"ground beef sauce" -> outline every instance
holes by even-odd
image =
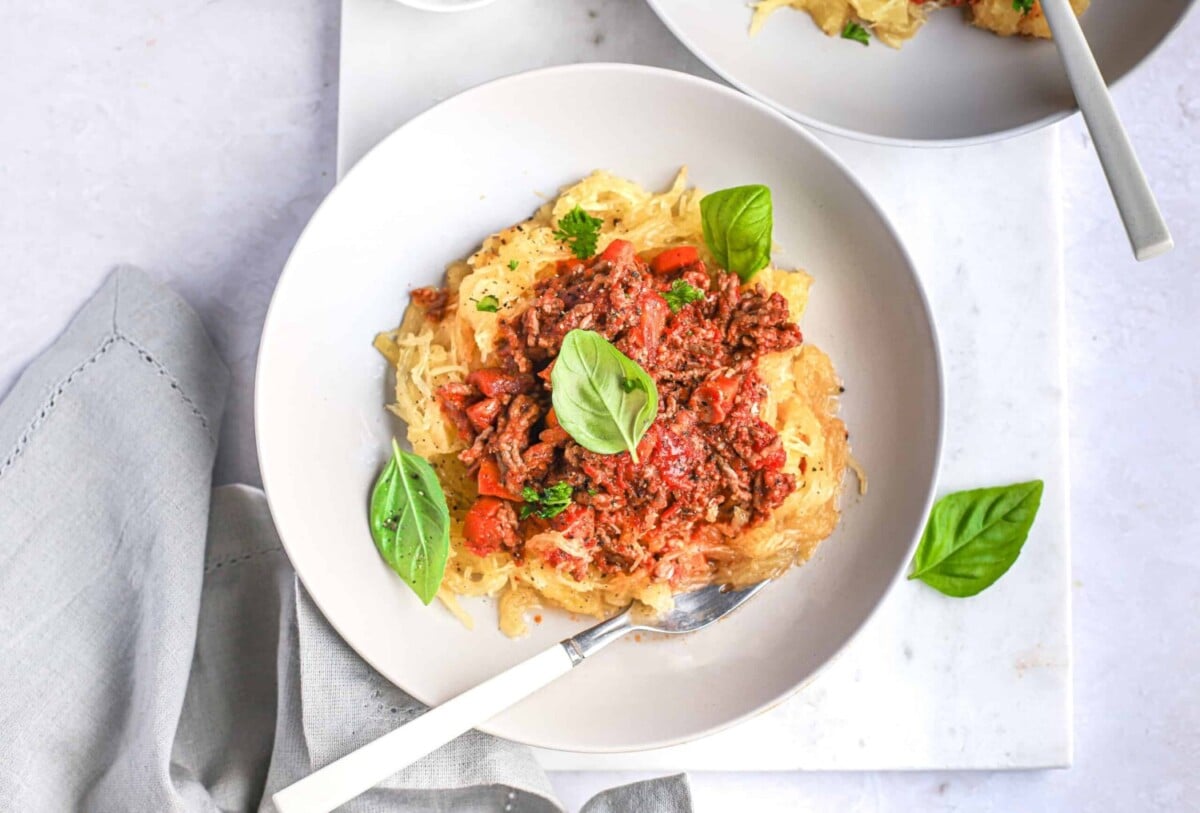
[[[480,556],[503,548],[522,561],[526,539],[551,528],[572,539],[573,555],[557,548],[539,552],[548,563],[582,579],[592,564],[603,574],[647,569],[652,579],[676,586],[705,581],[721,538],[763,521],[796,487],[795,477],[782,471],[786,456],[776,430],[757,416],[767,391],[755,368],[761,354],[793,348],[803,341],[798,325],[790,321],[786,299],[759,286],[741,290],[739,278],[720,269],[711,276],[692,248],[670,250],[647,265],[627,242],[615,241],[594,259],[561,261],[554,276],[537,283],[531,303],[520,315],[502,324],[497,352],[498,366],[472,372],[464,382],[444,386],[436,393],[442,409],[469,447],[459,455],[478,480],[480,496],[465,517],[465,544]],[[550,371],[565,335],[573,328],[596,330],[654,378],[660,395],[659,415],[638,445],[639,465],[628,454],[602,455],[583,449],[558,425],[551,406]],[[541,492],[562,481],[573,486],[572,504],[552,519],[519,518],[522,488]],[[678,278],[705,292],[705,297],[672,313],[662,294]]]

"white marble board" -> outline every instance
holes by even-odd
[[[1044,768],[1068,766],[1072,757],[1070,564],[1063,348],[1063,273],[1061,177],[1058,132],[1052,129],[1004,143],[963,149],[903,150],[823,137],[883,203],[912,252],[932,298],[945,357],[950,411],[941,477],[941,492],[1041,477],[1047,484],[1040,515],[1020,560],[1000,583],[973,600],[948,599],[917,583],[903,583],[842,657],[790,700],[740,726],[683,746],[630,754],[588,755],[542,750],[538,755],[550,770],[843,770]],[[640,0],[502,0],[482,10],[444,16],[413,11],[390,0],[344,0],[338,126],[338,177],[388,132],[439,101],[486,80],[546,65],[584,61],[613,61],[652,64],[714,77],[672,37]]]

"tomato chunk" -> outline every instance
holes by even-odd
[[[479,556],[485,556],[498,550],[503,546],[511,546],[515,542],[516,516],[511,505],[496,497],[484,496],[478,499],[467,512],[464,522],[464,542],[469,550]]]
[[[597,258],[598,261],[607,261],[611,262],[615,265],[631,262],[636,259],[636,252],[632,244],[627,241],[618,239],[612,241]]]
[[[663,430],[654,449],[652,460],[666,484],[672,489],[678,492],[693,487],[692,474],[697,464],[696,449],[684,438],[668,430]]]
[[[631,337],[633,342],[649,351],[653,351],[658,347],[667,319],[670,314],[670,309],[665,299],[657,293],[648,292],[639,297],[638,302],[640,313],[639,321]]]
[[[522,501],[520,497],[505,488],[497,462],[492,457],[486,457],[481,460],[477,478],[479,494],[517,502]]]
[[[652,271],[657,274],[666,274],[699,262],[699,252],[694,246],[682,246],[668,249],[657,255],[651,262],[650,266]]]
[[[728,376],[719,376],[705,382],[694,391],[688,405],[696,411],[698,419],[706,423],[719,423],[723,421],[732,406],[740,385],[739,378]]]
[[[765,451],[761,456],[759,460],[752,464],[752,468],[776,471],[782,470],[787,460],[786,451],[781,444],[776,444]],[[804,470],[803,460],[801,467],[802,474]]]
[[[491,425],[499,413],[502,404],[495,398],[486,398],[467,407],[465,411],[469,421],[476,431],[481,431]]]
[[[452,423],[455,427],[459,436],[469,443],[474,439],[474,428],[467,412],[467,404],[474,396],[474,392],[469,386],[459,383],[451,383],[439,387],[435,394],[442,412]]]
[[[498,368],[490,367],[477,370],[469,374],[467,378],[467,383],[476,386],[486,397],[494,397],[514,394],[527,391],[530,385],[528,377],[524,376],[508,374]]]

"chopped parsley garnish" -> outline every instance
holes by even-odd
[[[476,307],[477,311],[496,313],[499,307],[499,302],[496,296],[488,294],[484,296],[476,302]]]
[[[860,24],[850,19],[846,24],[841,33],[842,38],[853,40],[869,47],[870,33]],[[1014,0],[1015,3],[1020,0]]]
[[[566,509],[572,502],[573,487],[565,481],[551,486],[540,494],[534,489],[527,486],[522,489],[521,495],[526,504],[522,506],[519,518],[523,519],[535,514],[542,519],[550,519],[556,516]]]
[[[569,247],[576,258],[587,259],[593,256],[596,252],[599,229],[604,222],[600,219],[589,215],[578,205],[558,221],[554,236]]]
[[[1024,14],[1030,13],[1033,9],[1035,0],[1013,0],[1012,6],[1014,10],[1020,11]]]
[[[676,279],[669,290],[662,294],[673,314],[677,313],[685,306],[693,302],[703,300],[705,295],[701,290],[681,279]]]
[[[508,266],[509,270],[516,270],[519,265],[519,260],[513,259],[508,262]]]

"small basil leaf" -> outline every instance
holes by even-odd
[[[479,299],[476,304],[476,311],[495,313],[498,311],[499,305],[498,297],[488,294]]]
[[[450,519],[445,495],[436,475],[429,463],[417,455],[402,451],[393,439],[393,455],[378,478],[371,496],[369,511],[370,529],[377,548],[385,562],[408,584],[426,605],[431,602],[440,586],[448,559]]]
[[[991,585],[1007,572],[1017,559],[1037,514],[1043,491],[1043,481],[1038,480],[1018,484],[953,493],[942,498],[935,505],[913,560],[909,579],[918,579],[949,596],[964,597],[976,595]]]
[[[711,252],[723,268],[735,274],[744,282],[748,282],[756,273],[769,264],[772,241],[773,207],[769,188],[761,185],[750,185],[718,191],[705,196],[701,201],[702,228],[705,241]]]
[[[859,42],[865,46],[869,46],[869,40],[870,36],[867,30],[863,26],[852,20],[848,20],[841,33],[841,37]]]
[[[599,454],[616,454],[628,450],[634,462],[638,462],[636,446],[658,414],[658,392],[654,381],[638,364],[626,356],[599,334],[592,331],[573,329],[566,336],[551,373],[552,401],[559,424],[582,446]]]

